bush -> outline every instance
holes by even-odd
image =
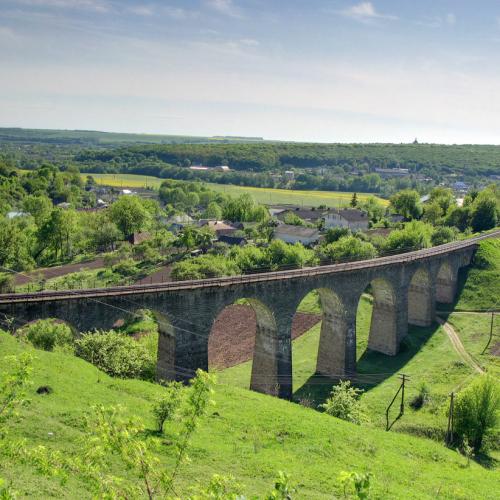
[[[155,401],[152,410],[157,426],[159,432],[163,432],[164,425],[167,420],[173,420],[182,400],[182,394],[181,390],[182,384],[181,382],[171,382],[166,385],[165,390],[163,395]]]
[[[57,346],[58,347],[66,348],[72,346],[74,338],[71,328],[67,325],[62,323],[58,323],[54,320],[48,319],[40,320],[26,326],[20,333],[20,337],[27,340],[36,348],[51,351]]]
[[[433,246],[441,245],[452,241],[456,240],[457,234],[457,229],[449,227],[442,226],[444,227],[438,227],[434,232],[431,237],[431,242]]]
[[[320,405],[329,415],[354,423],[359,425],[365,418],[365,416],[359,398],[363,391],[357,388],[351,387],[351,382],[347,380],[348,381],[341,381],[338,385],[334,386],[329,397],[324,404]]]
[[[354,236],[346,236],[333,243],[330,243],[320,248],[320,254],[322,257],[330,259],[334,261],[342,261],[361,260],[375,258],[377,255],[377,251],[372,243],[363,241],[361,239]]]
[[[77,355],[89,362],[110,375],[123,378],[138,378],[153,379],[155,372],[155,361],[151,356],[146,347],[129,337],[112,330],[108,332],[104,331],[83,334],[81,338],[75,342]]]
[[[485,440],[495,432],[498,421],[498,413],[500,409],[500,392],[499,383],[489,376],[483,376],[458,395],[455,405],[455,430],[462,442],[466,439],[473,449],[476,454],[483,448]]]
[[[128,276],[132,276],[138,272],[137,265],[135,261],[131,258],[126,259],[122,260],[113,266],[112,271],[124,277]]]
[[[14,290],[14,279],[12,274],[8,273],[0,273],[0,293],[6,293],[13,292]]]
[[[428,387],[425,383],[422,383],[419,388],[419,393],[411,400],[410,405],[414,410],[417,410],[423,407],[429,400],[430,391]]]
[[[328,229],[325,235],[325,241],[328,243],[332,243],[337,241],[341,238],[347,236],[349,236],[351,233],[350,229],[346,227],[334,227],[329,229]]]

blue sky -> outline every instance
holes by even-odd
[[[247,135],[278,139],[336,142],[408,142],[417,137],[420,141],[451,143],[500,143],[500,0],[376,0],[371,2],[340,0],[220,0],[0,0],[0,126],[82,129],[198,135]]]

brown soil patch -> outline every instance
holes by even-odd
[[[43,276],[46,280],[85,270],[96,269],[104,267],[104,263],[102,258],[97,259],[92,261],[53,267],[47,268],[41,268],[26,274],[17,274],[14,281],[16,286],[23,285],[36,280],[38,276]]]
[[[211,332],[208,345],[208,352],[210,368],[222,369],[230,367],[252,359],[255,339],[256,321],[255,313],[251,307],[246,305],[232,305],[225,308],[217,318]],[[296,313],[292,325],[292,339],[299,337],[310,329],[322,319],[320,315],[308,313]]]
[[[172,280],[171,276],[172,266],[171,264],[160,267],[157,271],[152,274],[145,277],[139,280],[134,283],[135,285],[148,284],[158,283],[171,282]]]

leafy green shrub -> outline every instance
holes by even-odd
[[[124,277],[127,276],[131,276],[137,273],[138,271],[136,262],[131,258],[127,258],[122,260],[116,264],[112,267],[113,272],[117,273]]]
[[[463,442],[466,438],[476,454],[483,448],[486,439],[495,433],[498,422],[498,415],[500,408],[500,390],[499,383],[490,376],[483,376],[458,395],[455,405],[455,430],[457,434]]]
[[[433,246],[441,245],[452,241],[456,240],[457,235],[458,231],[454,228],[443,226],[437,228],[434,232],[431,237],[431,242]]]
[[[14,279],[12,274],[8,273],[0,273],[0,293],[8,293],[14,291]]]
[[[173,420],[182,400],[182,394],[181,390],[182,386],[182,382],[170,382],[165,387],[164,393],[157,399],[153,405],[152,412],[156,422],[157,426],[159,432],[163,432],[164,425],[167,420]]]
[[[333,387],[330,396],[323,405],[319,405],[330,415],[359,425],[365,418],[364,412],[359,398],[363,391],[362,390],[351,386],[351,382],[347,380],[348,381],[340,381],[339,384]]]
[[[363,241],[359,238],[352,236],[344,236],[334,243],[330,243],[320,248],[320,256],[336,261],[370,259],[377,256],[377,251],[372,243]]]
[[[146,347],[126,335],[112,331],[101,331],[83,334],[82,337],[75,342],[77,355],[93,364],[110,375],[123,378],[141,378],[150,379],[154,378],[155,368],[155,360],[151,356]]]
[[[328,229],[325,235],[325,241],[328,243],[332,243],[338,241],[340,238],[345,237],[350,235],[351,233],[350,229],[346,227],[334,227],[329,229]]]
[[[419,392],[410,402],[410,406],[415,410],[422,408],[429,400],[430,391],[426,383],[422,383],[419,388]]]
[[[344,498],[348,498],[348,490],[354,489],[354,493],[356,498],[361,499],[365,499],[369,498],[370,480],[372,475],[369,473],[364,473],[350,472],[342,471],[339,476],[338,481],[343,489],[343,494]]]
[[[51,319],[47,319],[43,320],[39,320],[28,325],[19,332],[20,337],[27,340],[36,348],[51,351],[56,347],[68,348],[68,347],[72,346],[74,340],[71,328],[67,325]]]

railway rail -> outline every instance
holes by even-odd
[[[151,293],[158,293],[169,291],[227,286],[277,280],[284,280],[317,275],[340,273],[360,269],[365,269],[382,267],[387,265],[411,262],[449,253],[461,249],[477,246],[480,241],[487,239],[500,237],[500,229],[496,231],[464,240],[453,242],[427,249],[415,251],[367,260],[333,264],[290,270],[267,272],[226,277],[152,284],[128,285],[105,288],[53,291],[45,291],[30,293],[18,293],[0,294],[0,304],[27,302],[34,302],[102,297]]]

